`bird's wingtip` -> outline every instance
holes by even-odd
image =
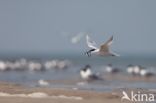
[[[116,53],[112,53],[112,56],[120,57],[120,55]]]

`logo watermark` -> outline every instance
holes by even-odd
[[[121,99],[121,101],[126,100],[136,102],[154,102],[155,101],[154,94],[150,93],[146,94],[147,93],[141,93],[140,91],[136,92],[132,91],[129,93],[129,96],[124,90],[122,93],[123,95]]]

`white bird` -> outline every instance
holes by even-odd
[[[127,71],[128,73],[134,75],[135,74],[134,71],[134,66],[130,64],[129,66],[128,64]]]
[[[139,75],[142,68],[141,66],[134,66],[133,69],[134,69],[134,73],[135,75]]]
[[[144,76],[148,74],[149,74],[147,70],[145,70],[142,66],[138,65],[140,66],[136,65],[137,66],[129,65],[128,65],[127,70],[128,73],[133,75],[134,76]]]
[[[119,71],[119,69],[118,68],[114,68],[113,69],[112,64],[108,64],[105,69],[106,71],[106,72],[114,74],[112,73],[118,73]]]
[[[139,76],[140,74],[140,72],[142,68],[143,67],[139,66],[135,65],[137,66],[129,65],[127,69],[127,71],[128,73],[133,75],[134,76]]]
[[[42,79],[41,78],[38,82],[39,86],[49,86],[50,84],[46,81]]]
[[[140,75],[144,77],[149,77],[154,76],[154,73],[151,72],[145,69],[141,69],[143,70],[140,70]]]
[[[7,68],[7,64],[5,62],[1,61],[0,62],[0,71],[5,71]]]
[[[44,70],[44,67],[43,69],[41,63],[30,61],[28,65],[29,70],[32,71],[40,71]]]
[[[87,65],[82,69],[80,71],[81,78],[88,81],[93,80],[102,80],[102,78],[101,78],[95,74],[93,73],[92,73],[90,65]]]
[[[106,40],[108,41],[106,42],[100,46],[100,48],[97,47],[95,41],[91,40],[91,38],[87,35],[86,34],[86,39],[88,47],[91,48],[90,50],[85,53],[89,56],[91,56],[92,53],[102,56],[120,56],[117,54],[112,52],[112,50],[111,52],[109,48],[112,43],[113,37],[112,35],[109,39],[110,40]]]

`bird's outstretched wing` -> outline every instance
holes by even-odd
[[[107,52],[109,52],[109,47],[112,43],[113,39],[113,36],[111,36],[105,43],[100,46],[100,51]]]
[[[97,49],[95,41],[91,40],[91,38],[87,35],[86,34],[86,39],[88,47],[92,48],[93,49]]]

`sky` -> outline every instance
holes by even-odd
[[[156,54],[156,16],[156,0],[0,0],[0,53],[63,53],[77,53],[86,51],[88,49],[86,43],[84,35],[81,40],[76,44],[70,42],[71,37],[75,36],[81,33],[88,33],[93,40],[97,42],[99,45],[107,40],[110,36],[114,35],[114,41],[111,47],[113,51],[115,51],[120,54],[124,53],[133,54]]]

